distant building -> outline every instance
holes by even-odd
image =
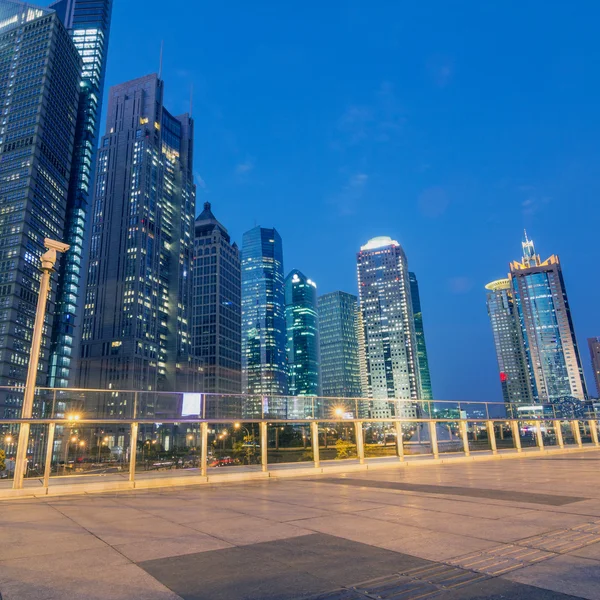
[[[554,255],[544,261],[536,254],[533,242],[524,237],[522,260],[510,263],[510,277],[518,308],[525,346],[535,388],[533,398],[540,402],[560,403],[574,400],[584,402],[587,397],[584,375],[561,267],[558,256]]]
[[[29,4],[7,0],[0,0],[0,103],[2,107],[2,123],[0,127],[0,386],[17,386],[25,383],[38,296],[40,271],[40,256],[45,252],[44,237],[67,241],[68,202],[80,91],[81,58],[70,36],[54,11]],[[45,331],[42,339],[38,385],[46,385],[54,314],[56,309],[57,275],[53,273]],[[22,392],[0,391],[0,417],[13,418],[20,416]]]
[[[425,400],[432,400],[433,397],[426,342],[423,323],[423,318],[420,297],[418,281],[415,273],[409,272],[409,274],[415,333],[416,339],[421,391],[420,392],[419,398]]]
[[[509,279],[488,284],[488,305],[494,336],[505,402],[527,404],[516,410],[537,414],[535,404],[554,404],[554,411],[548,409],[548,413],[567,416],[583,411],[587,395],[585,380],[559,257],[554,255],[543,261],[535,251],[534,244],[525,234],[522,260],[510,263]]]
[[[195,225],[193,284],[194,288],[193,301],[193,324],[192,331],[194,355],[201,359],[202,377],[200,389],[205,393],[218,394],[241,394],[241,272],[240,253],[237,244],[233,243],[227,230],[213,215],[210,203],[205,203],[203,212],[196,218]]]
[[[288,393],[292,396],[321,396],[319,349],[319,327],[318,322],[316,284],[299,270],[294,270],[285,278],[285,309],[287,342],[286,347],[288,379]]]
[[[486,286],[488,314],[490,319],[494,340],[499,369],[499,374],[503,396],[509,416],[513,414],[513,404],[529,404],[533,403],[532,387],[523,338],[519,320],[518,309],[515,302],[510,279],[504,279],[492,282]]]
[[[89,211],[93,194],[94,167],[99,134],[113,0],[59,0],[49,6],[57,12],[68,31],[83,61],[74,150],[67,204],[64,241],[71,246],[61,261],[50,353],[48,386],[53,387],[65,387],[75,384],[76,369],[75,362],[78,357],[85,289],[90,228],[89,223]]]
[[[194,244],[195,189],[193,181],[193,122],[188,114],[173,116],[163,104],[164,83],[154,74],[113,87],[110,91],[106,130],[98,155],[90,257],[84,314],[80,385],[87,388],[162,391],[194,391],[198,383],[198,368],[192,349],[192,267]],[[107,414],[120,414],[127,411],[118,397],[104,407]]]
[[[412,307],[410,282],[407,259],[400,244],[388,237],[376,237],[363,246],[357,256],[359,295],[364,331],[366,365],[368,378],[366,394],[371,399],[370,417],[385,418],[393,415],[395,408],[388,400],[415,400],[419,398],[421,389],[414,318]],[[416,416],[416,405],[408,403],[400,408],[401,416]]]
[[[358,298],[354,295],[341,291],[337,291],[318,297],[318,304],[320,349],[322,395],[327,397],[348,398],[362,398],[360,371],[357,316],[358,308]]]
[[[242,253],[242,388],[244,393],[258,395],[283,396],[287,394],[286,344],[285,305],[283,265],[283,250],[281,237],[275,229],[257,227],[243,234]]]
[[[588,338],[588,343],[589,347],[596,386],[596,390],[598,398],[600,398],[600,337]]]

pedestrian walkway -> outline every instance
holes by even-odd
[[[600,575],[600,450],[502,460],[431,465],[427,468],[401,469],[394,467],[313,475],[302,478],[271,478],[253,481],[71,497],[0,501],[1,518],[0,590],[3,600],[75,599],[132,600],[359,600],[381,598],[460,600],[494,598],[554,600],[576,598],[598,600]]]

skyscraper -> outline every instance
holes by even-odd
[[[294,270],[285,278],[285,310],[287,342],[286,347],[288,378],[288,393],[293,396],[321,396],[319,350],[319,325],[317,309],[317,301],[316,284],[299,270]]]
[[[79,352],[79,346],[85,281],[87,244],[90,230],[88,216],[93,187],[93,171],[98,139],[112,8],[112,0],[59,0],[50,5],[58,14],[68,31],[82,59],[83,66],[80,90],[73,160],[68,193],[64,241],[71,245],[60,265],[56,305],[50,350],[48,385],[52,387],[66,387],[74,382],[74,362]]]
[[[529,404],[533,402],[532,388],[526,353],[518,313],[518,309],[515,302],[510,279],[503,279],[489,283],[486,287],[487,291],[487,306],[492,328],[498,364],[503,397],[509,415],[513,414],[513,404]]]
[[[533,242],[525,237],[523,244],[523,259],[510,263],[510,278],[519,313],[519,318],[534,389],[533,398],[539,402],[559,403],[586,400],[586,389],[581,362],[561,267],[558,256],[554,255],[544,261],[536,254]]]
[[[360,374],[357,315],[358,307],[358,300],[356,296],[342,291],[337,291],[318,297],[318,304],[321,377],[322,395],[327,397],[350,398],[360,398],[362,394]]]
[[[247,394],[287,395],[286,341],[284,303],[283,249],[281,237],[275,229],[256,227],[244,234],[242,250],[242,390]]]
[[[511,262],[509,278],[493,282],[486,286],[488,290],[487,301],[497,355],[504,400],[508,404],[521,404],[524,410],[531,411],[531,405],[550,403],[554,405],[556,414],[569,416],[582,409],[587,396],[582,367],[561,267],[558,256],[554,255],[544,261],[536,254],[533,242],[525,235],[522,260]]]
[[[368,378],[367,396],[373,399],[370,413],[373,418],[391,416],[391,405],[384,400],[407,400],[419,398],[421,392],[416,339],[408,265],[404,251],[398,242],[388,237],[376,237],[363,246],[357,256],[359,294],[364,330],[366,363]],[[409,414],[417,414],[410,409]]]
[[[425,336],[418,281],[415,273],[409,272],[410,287],[416,340],[421,389],[419,398],[426,400],[433,400],[431,380]]]
[[[588,343],[590,352],[596,387],[596,393],[600,399],[600,337],[588,338]]]
[[[85,304],[80,379],[80,386],[101,389],[127,389],[169,391],[194,389],[198,372],[192,351],[192,268],[195,204],[195,187],[193,183],[193,122],[188,114],[173,116],[163,104],[164,84],[156,75],[149,75],[111,88],[106,129],[98,153],[89,268]],[[121,411],[121,406],[107,406],[107,412]]]
[[[38,295],[40,258],[44,250],[44,237],[65,240],[65,222],[79,98],[81,59],[70,37],[54,11],[19,2],[0,0],[0,102],[3,111],[0,135],[0,385],[23,385],[25,381]],[[43,336],[38,384],[45,385],[53,314],[55,309],[57,276],[53,273],[45,336]],[[0,395],[0,417],[18,417],[22,394],[3,391]]]
[[[195,225],[193,283],[194,287],[193,304],[193,346],[195,356],[200,358],[203,371],[201,390],[205,393],[228,394],[241,394],[241,275],[240,254],[237,244],[233,243],[227,230],[215,217],[211,209],[211,204],[206,202],[202,213],[196,218]]]

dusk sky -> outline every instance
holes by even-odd
[[[318,283],[319,294],[339,289],[356,293],[356,251],[373,236],[387,235],[399,241],[419,279],[435,399],[502,400],[484,285],[507,274],[509,261],[519,258],[524,227],[544,259],[555,252],[561,259],[590,392],[595,395],[586,338],[600,334],[598,251],[600,179],[600,49],[597,32],[600,8],[596,2],[516,1],[321,1],[231,0],[222,3],[197,0],[115,0],[106,87],[156,71],[163,39],[166,105],[174,114],[188,111],[191,85],[194,89],[193,113],[196,125],[195,167],[199,210],[205,200],[240,244],[243,232],[257,224],[277,228],[283,238],[286,273],[297,267]]]

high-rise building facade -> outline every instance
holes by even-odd
[[[600,337],[588,338],[588,345],[589,347],[596,388],[597,397],[600,398]]]
[[[78,109],[81,59],[68,33],[55,12],[29,4],[7,0],[0,0],[0,104],[2,108],[2,123],[0,127],[0,386],[25,384],[40,278],[40,256],[45,252],[44,241],[46,237],[64,241],[68,194]],[[38,384],[45,385],[52,328],[52,315],[55,311],[57,276],[53,273],[46,329],[42,341]],[[22,397],[21,393],[3,392],[0,396],[0,417],[18,417]]]
[[[319,322],[317,308],[317,297],[316,284],[299,270],[294,270],[285,278],[285,309],[287,344],[286,348],[288,379],[288,393],[292,396],[321,396],[319,348]]]
[[[48,386],[53,387],[66,387],[74,383],[75,361],[79,354],[79,343],[81,335],[81,318],[87,266],[87,243],[89,239],[89,207],[92,195],[95,158],[98,141],[112,8],[112,0],[59,0],[50,5],[58,14],[68,31],[82,59],[83,67],[81,80],[73,159],[68,193],[64,240],[71,246],[61,261],[50,351]]]
[[[193,299],[193,346],[195,356],[201,360],[202,372],[201,390],[205,393],[224,394],[241,394],[241,275],[240,252],[237,244],[231,242],[231,238],[227,230],[213,215],[210,203],[205,203],[203,211],[195,220],[195,229],[193,277],[194,292]]]
[[[337,291],[318,297],[318,306],[320,351],[320,364],[322,395],[327,397],[348,398],[362,398],[362,393],[360,371],[357,316],[358,308],[358,298],[354,295],[341,291]]]
[[[425,400],[432,400],[433,396],[425,335],[424,330],[423,319],[420,296],[418,281],[415,273],[409,272],[410,287],[415,331],[420,379],[420,393],[419,398]]]
[[[510,279],[503,279],[489,283],[486,287],[487,291],[487,307],[492,329],[499,370],[499,374],[504,401],[509,415],[513,415],[513,404],[531,404],[533,400],[531,380],[519,318],[518,309],[516,305]]]
[[[554,255],[544,261],[536,254],[533,242],[526,237],[523,245],[523,259],[510,263],[510,278],[519,313],[519,318],[529,366],[534,387],[533,395],[535,401],[545,403],[557,403],[577,401],[585,402],[587,395],[582,366],[559,257]]]
[[[198,369],[192,350],[192,269],[195,207],[195,186],[193,182],[193,122],[188,114],[173,116],[163,104],[164,84],[156,75],[149,75],[111,88],[106,128],[98,153],[89,266],[85,303],[80,373],[80,385],[87,388],[174,391],[193,390],[197,383]],[[122,412],[117,403],[106,408],[108,413]]]
[[[287,395],[287,390],[285,302],[283,266],[283,249],[281,237],[275,229],[256,227],[243,235],[242,256],[242,387],[244,393],[260,395]]]
[[[404,251],[398,242],[388,237],[377,237],[362,246],[357,258],[359,294],[364,330],[365,350],[368,381],[367,397],[373,399],[370,413],[373,418],[388,417],[392,414],[392,404],[384,400],[405,400],[418,399],[421,392],[414,319],[412,307],[410,281],[407,261]]]

